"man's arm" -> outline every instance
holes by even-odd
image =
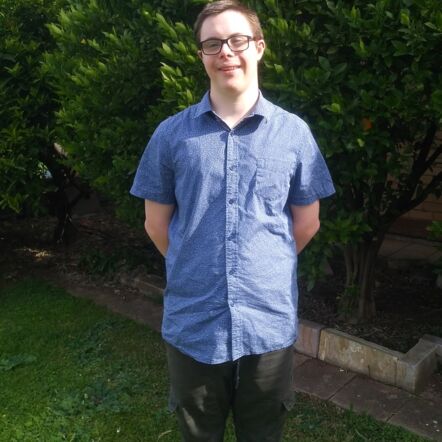
[[[171,218],[175,209],[175,204],[162,204],[149,200],[145,200],[145,229],[148,235],[156,247],[163,256],[165,256],[169,245],[168,238],[168,230]]]
[[[320,226],[319,215],[319,200],[309,205],[302,206],[290,205],[293,221],[293,233],[296,243],[297,253],[299,254],[318,231]]]

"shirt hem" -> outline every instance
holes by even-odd
[[[290,205],[307,205],[311,204],[316,201],[321,199],[326,198],[335,194],[335,190],[327,192],[326,192],[308,197],[298,200],[289,202]]]
[[[146,200],[154,201],[163,204],[175,204],[175,199],[170,199],[166,197],[162,197],[161,195],[146,193],[139,192],[137,191],[132,191],[131,189],[130,194],[133,196]]]
[[[291,339],[284,343],[273,347],[264,351],[246,352],[234,359],[226,358],[216,358],[212,360],[205,360],[201,358],[190,353],[181,347],[171,342],[163,336],[163,340],[170,345],[180,352],[189,357],[200,363],[211,365],[215,365],[235,361],[245,356],[260,355],[269,353],[287,348],[294,345],[297,339],[297,336]]]

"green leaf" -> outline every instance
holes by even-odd
[[[173,56],[173,52],[170,46],[165,42],[163,42],[162,45],[162,49],[164,54],[171,56]]]
[[[283,66],[278,64],[274,64],[273,66],[275,70],[276,73],[278,74],[282,74],[284,72],[284,68]]]
[[[341,105],[338,103],[332,103],[332,104],[324,106],[324,108],[328,110],[333,113],[339,114],[342,112]]]
[[[400,23],[408,27],[410,24],[410,11],[407,9],[402,9],[400,12]]]
[[[343,72],[347,70],[348,64],[346,63],[341,63],[337,65],[336,66],[333,70],[333,71],[335,75],[339,75],[343,73]]]
[[[320,65],[324,70],[329,71],[330,69],[330,63],[328,59],[324,57],[320,56],[319,55],[318,60]]]
[[[353,20],[357,20],[355,19],[359,18],[360,13],[358,8],[357,8],[353,5],[352,9],[351,10],[350,15]]]

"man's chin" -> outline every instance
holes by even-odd
[[[231,82],[228,81],[221,85],[220,90],[221,91],[228,94],[241,94],[245,89],[243,85],[236,82],[231,81]]]

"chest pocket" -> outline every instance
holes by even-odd
[[[292,168],[290,162],[276,159],[262,158],[257,160],[256,180],[255,193],[267,200],[271,201],[283,198],[285,201],[287,198],[290,185],[290,174]]]

